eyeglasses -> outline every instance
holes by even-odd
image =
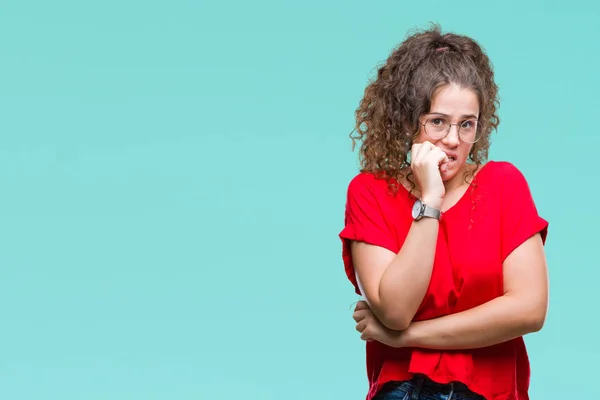
[[[435,140],[440,140],[446,137],[449,133],[452,125],[456,125],[459,137],[463,142],[471,144],[476,142],[481,138],[481,133],[478,129],[478,120],[473,118],[465,120],[457,124],[451,124],[449,120],[444,116],[437,116],[437,115],[429,118],[423,125],[425,129],[425,133],[431,138]]]

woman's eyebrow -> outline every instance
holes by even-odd
[[[476,119],[479,117],[473,114],[467,114],[465,115],[460,116],[461,119]],[[436,115],[440,115],[446,117],[452,117],[449,115],[444,113],[438,112],[429,112],[428,115],[434,114]]]

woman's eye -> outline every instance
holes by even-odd
[[[468,128],[473,128],[474,124],[472,121],[465,121],[461,124],[461,128],[470,129]]]
[[[430,121],[435,125],[440,126],[444,124],[444,120],[439,118],[435,118]]]

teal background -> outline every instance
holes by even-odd
[[[353,127],[353,114],[369,77],[410,29],[438,21],[444,30],[471,35],[485,47],[494,63],[502,100],[500,129],[493,139],[491,158],[512,161],[527,175],[541,215],[550,221],[547,252],[551,273],[551,310],[544,330],[527,338],[532,365],[532,399],[597,398],[598,314],[597,202],[599,133],[596,124],[600,83],[600,8],[593,2],[374,1],[228,2],[106,0],[102,2],[4,0],[0,8],[0,399],[274,399],[363,399],[367,389],[363,347],[351,318],[351,304],[357,299],[343,272],[338,234],[342,228],[346,186],[357,171],[357,158],[348,136]]]

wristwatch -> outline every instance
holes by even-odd
[[[414,220],[419,220],[425,217],[433,218],[439,220],[441,216],[441,211],[434,208],[430,207],[425,204],[419,199],[417,199],[414,204],[412,210],[412,216]]]

